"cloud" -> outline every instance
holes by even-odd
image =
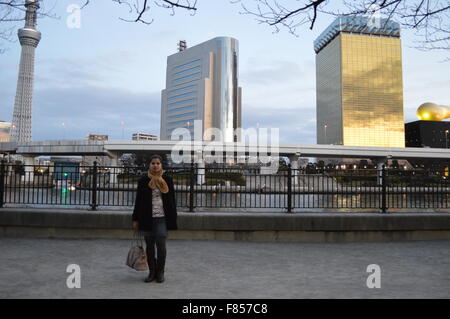
[[[133,55],[129,52],[125,50],[121,50],[106,55],[71,58],[45,58],[40,61],[36,68],[35,77],[36,88],[58,88],[81,87],[86,85],[95,86],[111,86],[112,83],[118,82],[128,70],[129,64],[134,61]]]
[[[264,110],[264,112],[260,112],[258,107],[249,106],[243,109],[243,128],[255,128],[259,125],[260,128],[279,128],[279,142],[282,144],[316,144],[316,112],[315,108],[303,109],[280,109]]]
[[[272,60],[260,58],[251,58],[244,64],[239,86],[243,86],[243,106],[252,105],[257,105],[262,110],[269,112],[274,109],[304,109],[313,107],[315,104],[315,79],[313,75],[315,74],[314,64],[310,61],[303,61],[301,65],[290,61],[278,60]]]
[[[110,139],[122,139],[122,120],[124,123],[124,138],[129,140],[132,133],[143,132],[159,134],[160,120],[160,94],[157,92],[149,94],[138,94],[124,90],[90,87],[82,88],[60,88],[37,90],[35,96],[33,115],[33,139],[37,140],[52,139],[83,139],[89,134],[108,134]]]
[[[246,68],[241,74],[241,79],[245,82],[253,83],[255,85],[264,85],[290,81],[296,81],[304,71],[300,65],[291,61],[275,60],[262,60],[255,58],[250,58],[246,64]]]

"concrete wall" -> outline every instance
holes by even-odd
[[[372,213],[300,213],[296,214],[274,213],[238,213],[198,212],[196,213],[180,213],[178,218],[179,230],[169,232],[169,239],[216,240],[271,241],[328,242],[420,240],[450,239],[450,214],[445,212],[441,213],[392,213],[388,214]],[[131,238],[133,234],[131,228],[131,211],[106,211],[96,212],[85,210],[61,209],[22,209],[2,208],[0,212],[0,237],[81,238]]]

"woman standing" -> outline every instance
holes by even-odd
[[[158,283],[164,282],[164,272],[166,256],[166,244],[167,230],[177,230],[177,216],[175,192],[172,178],[166,174],[162,167],[162,159],[158,154],[151,157],[148,173],[139,180],[134,210],[132,215],[133,229],[138,230],[144,235],[146,246],[146,251],[149,270],[149,274],[144,282],[151,282],[156,279]]]

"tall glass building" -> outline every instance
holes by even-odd
[[[403,103],[402,64],[400,32],[399,24],[382,18],[377,25],[372,24],[367,17],[339,17],[313,42],[316,55],[317,125],[317,143],[358,146],[405,147]]]
[[[169,56],[167,57],[166,88],[162,91],[161,110],[161,123],[160,140],[170,140],[172,131],[176,128],[183,127],[189,129],[193,139],[194,135],[194,120],[201,120],[201,128],[202,136],[209,128],[216,128],[220,130],[222,136],[214,136],[214,140],[228,142],[235,142],[234,130],[241,126],[241,89],[238,85],[238,40],[228,37],[217,37]],[[211,134],[205,134],[203,140],[212,140]]]

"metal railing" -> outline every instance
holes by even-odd
[[[183,167],[166,167],[165,170],[173,177],[178,207],[186,210],[234,208],[241,209],[275,209],[288,212],[303,208],[358,209],[378,209],[383,212],[395,208],[450,208],[450,180],[445,176],[424,170],[372,169],[320,169],[312,170],[307,167],[294,169],[287,165],[270,174],[262,174],[259,167],[211,167],[203,168],[191,164]],[[137,181],[147,171],[143,168],[131,167],[94,166],[63,166],[11,165],[2,161],[0,169],[0,207],[24,205],[34,207],[59,205],[64,206],[85,206],[95,210],[99,207],[133,207],[136,194]]]

